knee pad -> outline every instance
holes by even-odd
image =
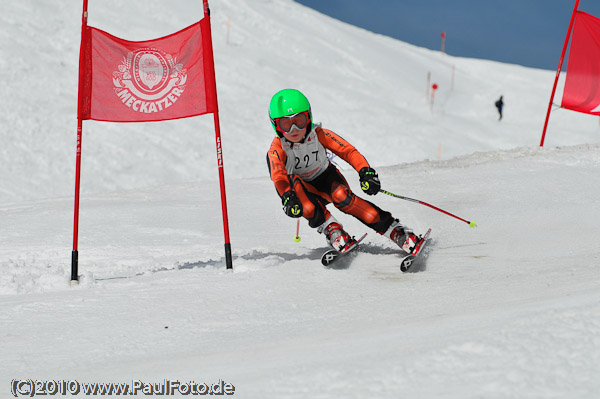
[[[334,204],[337,208],[343,208],[351,204],[354,197],[354,195],[347,186],[343,185],[337,185],[333,190],[331,194],[332,199]]]

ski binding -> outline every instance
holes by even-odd
[[[429,228],[426,233],[422,236],[410,253],[402,258],[400,266],[402,272],[406,272],[413,268],[415,264],[419,264],[420,256],[424,248],[427,244],[429,236],[431,232],[431,228]]]
[[[327,251],[323,254],[321,258],[321,262],[323,266],[328,267],[334,263],[337,259],[341,258],[350,253],[354,251],[358,248],[358,244],[367,236],[366,232],[362,237],[350,243],[343,252],[338,251],[333,249]]]

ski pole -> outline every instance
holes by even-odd
[[[299,235],[300,219],[297,220],[296,237],[295,235],[294,240],[295,242],[299,242],[301,241],[301,237]]]
[[[410,198],[396,194],[390,192],[382,189],[378,191],[387,195],[405,200],[418,203],[429,207],[445,214],[451,216],[468,224],[470,228],[476,227],[475,221],[468,221],[455,215],[434,206],[422,201],[416,199]]]

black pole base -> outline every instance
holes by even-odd
[[[73,249],[72,254],[71,275],[71,285],[75,285],[78,284],[78,251]]]
[[[229,243],[225,243],[225,250],[226,268],[229,269],[233,269],[232,258],[231,248],[231,244]]]

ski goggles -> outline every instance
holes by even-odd
[[[293,115],[287,116],[282,117],[274,119],[275,124],[278,129],[288,134],[292,129],[294,127],[301,129],[305,128],[308,124],[310,118],[309,111],[305,111]]]

